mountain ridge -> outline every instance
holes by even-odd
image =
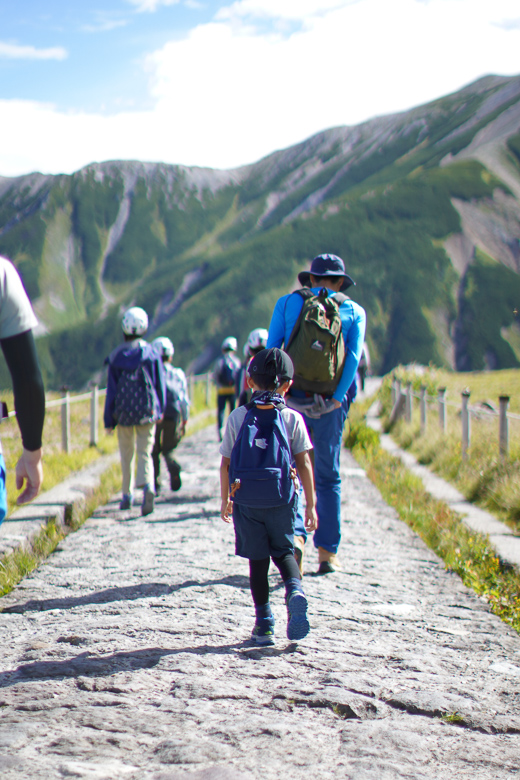
[[[173,339],[180,364],[193,370],[205,370],[216,356],[221,339],[233,332],[243,341],[251,327],[267,326],[275,299],[295,285],[296,275],[321,250],[342,255],[358,283],[352,294],[369,312],[368,340],[379,371],[412,359],[471,369],[520,364],[520,330],[513,314],[520,291],[520,90],[520,77],[487,76],[455,93],[404,112],[371,119],[359,125],[327,129],[294,146],[274,152],[255,163],[228,170],[135,161],[94,162],[72,175],[29,174],[19,177],[0,177],[0,252],[12,258],[20,270],[40,320],[38,347],[48,384],[81,386],[97,372],[118,336],[120,313],[130,304],[141,304],[150,312],[152,336],[164,333]],[[481,284],[492,279],[493,294],[486,297]],[[476,299],[486,312],[478,323]]]

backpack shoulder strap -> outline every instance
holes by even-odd
[[[337,292],[330,296],[332,298],[340,305],[346,301],[347,300],[349,300],[349,296],[346,295],[340,292]]]
[[[298,332],[303,316],[304,307],[303,304],[300,312],[287,343],[285,346],[285,351],[287,351],[292,343]],[[292,294],[297,294],[301,296],[304,302],[315,295],[310,288],[302,288],[296,291]]]

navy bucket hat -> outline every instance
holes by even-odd
[[[343,292],[356,283],[345,271],[344,261],[339,257],[333,254],[322,254],[315,257],[312,262],[310,270],[299,273],[298,280],[303,287],[310,287],[310,278],[311,274],[317,277],[331,277],[344,276],[344,281],[340,289]]]

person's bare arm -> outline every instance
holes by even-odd
[[[318,525],[318,520],[316,512],[316,498],[314,482],[314,474],[311,460],[308,450],[294,455],[296,466],[303,488],[306,501],[305,522],[305,527],[307,531],[314,531]]]
[[[229,498],[229,472],[230,458],[223,456],[221,461],[220,474],[221,496],[221,519],[227,523],[232,523],[232,503]]]

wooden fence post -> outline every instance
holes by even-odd
[[[405,415],[405,419],[407,423],[412,423],[412,410],[413,412],[412,405],[413,401],[412,388],[412,383],[407,381],[406,390],[406,398]]]
[[[438,400],[439,422],[440,427],[442,432],[445,433],[447,432],[446,400],[446,388],[438,388]]]
[[[427,425],[427,411],[426,394],[427,388],[423,384],[420,389],[420,427],[421,433],[425,433]]]
[[[467,453],[470,443],[470,427],[469,402],[470,392],[466,390],[461,393],[462,399],[461,415],[462,431],[462,458],[467,459]]]
[[[499,450],[501,458],[505,459],[507,457],[509,444],[509,424],[507,414],[510,398],[509,396],[499,396]]]
[[[98,387],[95,383],[92,388],[90,408],[90,446],[97,446],[98,442]]]
[[[396,374],[392,374],[391,389],[391,407],[393,408],[396,402],[397,398],[397,381],[395,375]]]
[[[70,411],[69,392],[65,387],[62,389],[64,401],[61,406],[61,416],[62,438],[62,450],[66,453],[70,453]]]

